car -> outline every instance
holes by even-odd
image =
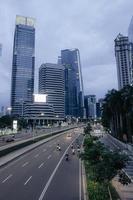
[[[15,137],[14,135],[7,135],[4,137],[4,141],[7,142],[11,142],[15,140],[14,136]]]

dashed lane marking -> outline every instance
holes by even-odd
[[[28,162],[26,162],[21,166],[24,167],[30,163]]]
[[[39,155],[40,154],[37,154],[33,157],[37,158]]]
[[[12,174],[9,175],[9,176],[2,181],[2,183],[4,183],[12,177]]]
[[[51,157],[51,155],[49,155],[48,158],[49,160]]]
[[[24,184],[24,185],[28,185],[26,184],[31,180],[32,176],[30,176]]]
[[[38,168],[40,169],[44,164],[45,163],[41,163]]]

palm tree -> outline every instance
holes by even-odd
[[[127,139],[131,142],[132,138],[133,128],[133,87],[131,86],[126,86],[126,87],[119,91],[113,89],[106,94],[104,101],[103,108],[103,112],[102,117],[103,125],[108,128],[111,129],[111,133],[116,137],[121,140],[123,140],[123,135],[127,135]]]

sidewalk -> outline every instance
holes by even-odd
[[[121,199],[122,200],[133,200],[133,183],[130,184],[126,186],[123,186],[118,180],[118,176],[116,176],[112,181],[112,183],[119,195]]]

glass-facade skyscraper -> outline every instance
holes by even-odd
[[[35,53],[35,29],[34,24],[35,26],[35,21],[33,18],[18,16],[16,18],[16,22],[14,38],[13,54],[12,71],[12,80],[11,97],[11,101],[12,115],[21,116],[23,116],[23,107],[25,102],[32,102],[33,95],[34,89],[34,77]]]
[[[53,105],[56,117],[59,119],[64,119],[65,115],[65,104],[64,87],[64,68],[62,65],[49,63],[44,63],[46,64],[42,64],[39,69],[39,93],[42,94],[46,94],[47,96],[47,103]]]
[[[80,54],[78,49],[66,49],[61,51],[61,62],[62,64],[65,68],[65,115],[68,116],[80,117],[83,118],[84,116],[84,99],[83,84],[80,59]]]

